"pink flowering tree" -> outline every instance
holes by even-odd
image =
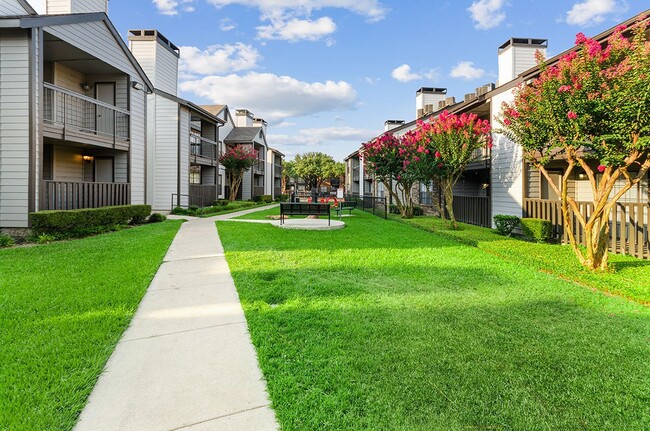
[[[373,173],[378,180],[382,182],[391,196],[403,218],[413,218],[413,202],[411,190],[418,178],[411,164],[414,148],[411,140],[397,138],[388,132],[362,145],[361,153],[367,170]]]
[[[443,111],[439,116],[428,122],[419,121],[415,130],[407,135],[413,142],[412,162],[415,170],[420,180],[438,184],[442,190],[445,198],[445,207],[450,218],[450,223],[453,230],[458,228],[453,209],[453,187],[465,170],[467,165],[477,158],[477,150],[492,147],[491,129],[489,121],[479,119],[477,115],[464,113],[460,115],[453,114]],[[441,216],[445,218],[443,208],[439,208]]]
[[[647,18],[638,22],[629,30],[621,26],[602,44],[579,33],[576,39],[576,49],[563,57],[555,64],[547,65],[540,59],[541,73],[533,82],[516,89],[514,102],[503,106],[499,120],[506,136],[522,146],[527,161],[538,169],[561,199],[564,226],[572,247],[580,262],[588,268],[602,270],[607,269],[610,214],[612,209],[624,194],[643,179],[650,165],[650,44],[646,39]],[[577,166],[584,170],[593,194],[593,212],[587,217],[581,213],[574,197],[568,194],[568,182]],[[553,181],[546,167],[549,162],[558,159],[566,160],[566,166],[560,186]],[[572,224],[574,216],[586,236],[586,246],[583,250],[576,241]],[[623,184],[613,192],[616,183]]]
[[[229,181],[230,189],[229,201],[234,201],[238,193],[243,177],[244,173],[257,163],[257,154],[251,146],[247,145],[237,145],[226,152],[220,157],[219,162],[225,169]]]

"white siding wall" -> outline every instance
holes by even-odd
[[[190,113],[188,108],[182,105],[180,115],[180,150],[178,154],[178,157],[180,161],[180,194],[189,195],[189,155],[190,141],[189,143],[190,135]]]
[[[0,99],[0,227],[28,227],[29,124],[29,57],[27,32],[22,30],[14,31],[0,29]]]
[[[492,152],[491,173],[492,215],[498,214],[522,216],[523,200],[522,150],[520,146],[510,141],[504,136],[495,134]],[[493,97],[491,101],[491,119],[499,114],[502,102],[512,100],[512,89]]]
[[[132,40],[130,43],[130,50],[138,61],[148,78],[153,82],[156,50],[155,45],[152,41],[144,40]]]
[[[156,95],[154,104],[147,107],[148,111],[155,109],[153,127],[155,131],[155,136],[148,135],[147,140],[148,146],[147,157],[151,159],[153,163],[152,169],[148,171],[147,181],[152,185],[152,207],[156,210],[169,210],[172,193],[177,193],[177,176],[178,172],[177,157],[178,150],[177,146],[178,138],[178,103]]]
[[[252,168],[246,172],[244,174],[241,186],[240,186],[242,193],[242,200],[246,201],[252,198],[252,175],[253,177]]]
[[[15,0],[2,0],[0,3],[0,16],[4,15],[7,16],[23,15],[27,15],[27,11]]]
[[[108,7],[107,0],[46,0],[46,14],[61,14],[80,13],[107,12]]]
[[[145,188],[146,180],[145,176],[146,148],[145,110],[146,96],[144,92],[139,90],[132,90],[131,95],[131,167],[130,165],[131,173],[130,177],[131,187],[131,204],[140,204],[145,203]]]
[[[46,26],[45,31],[59,38],[107,63],[112,65],[118,69],[127,73],[134,77],[139,76],[137,71],[117,42],[103,21],[47,27]]]
[[[84,73],[68,67],[59,63],[54,63],[54,85],[58,86],[77,93],[83,93],[83,89],[81,87],[82,82],[86,81],[86,77]]]
[[[156,88],[171,94],[173,95],[177,95],[178,68],[178,58],[163,46],[156,42],[156,67],[153,84]]]

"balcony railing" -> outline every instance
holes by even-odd
[[[282,167],[283,166],[275,164],[277,165],[274,165],[274,177],[277,178],[281,178],[282,176]]]
[[[255,198],[255,197],[264,195],[264,187],[260,186],[254,186],[253,189],[253,196],[251,197]]]
[[[472,152],[472,161],[468,164],[467,168],[478,168],[487,167],[490,165],[491,155],[491,148],[482,147],[477,149]]]
[[[195,163],[199,157],[213,161],[217,160],[219,155],[218,152],[218,144],[215,142],[197,135],[192,134],[190,137],[190,153],[194,158]]]
[[[352,179],[353,181],[358,182],[359,180],[359,168],[358,166],[353,168]]]
[[[217,185],[211,185],[189,184],[190,205],[207,206],[211,205],[218,198],[217,191]],[[198,202],[202,202],[199,204]]]
[[[130,112],[95,99],[49,84],[45,82],[43,104],[44,120],[48,123],[62,127],[64,138],[71,133],[78,133],[100,137],[104,140],[123,143],[128,142],[130,138]]]
[[[130,204],[130,183],[124,183],[74,182],[43,181],[41,201],[41,210],[67,210],[89,208],[95,208],[107,206],[126,205]]]

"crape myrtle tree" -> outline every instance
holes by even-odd
[[[219,162],[225,169],[228,179],[230,187],[230,193],[229,200],[234,201],[238,193],[244,173],[250,169],[257,161],[257,155],[251,145],[238,145],[226,151],[220,158]]]
[[[287,185],[291,178],[296,178],[295,167],[295,161],[283,161],[282,176],[281,180],[283,193],[287,192]]]
[[[388,132],[362,145],[360,154],[367,170],[373,173],[377,179],[383,183],[396,205],[402,218],[413,218],[413,201],[411,191],[414,184],[418,181],[417,172],[411,166],[413,155],[415,149],[414,140],[409,137],[398,138]]]
[[[594,270],[606,270],[608,261],[609,221],[612,208],[627,191],[641,181],[650,167],[650,43],[645,39],[649,21],[647,17],[636,23],[625,38],[626,27],[620,25],[603,44],[580,33],[576,37],[576,49],[564,56],[555,65],[546,65],[540,57],[541,74],[531,83],[516,88],[514,102],[503,105],[499,120],[505,136],[522,146],[527,161],[538,169],[561,199],[564,228],[575,254],[583,265]],[[574,197],[569,195],[567,184],[573,172],[578,166],[586,173],[593,195],[593,210],[588,217],[581,213]],[[567,161],[560,187],[553,182],[546,167],[550,161],[559,158]],[[572,224],[572,217],[576,218],[585,235],[586,241],[584,251],[576,241]],[[623,186],[613,191],[617,183]]]
[[[408,146],[415,149],[410,153],[412,157],[410,166],[415,172],[420,181],[428,183],[432,182],[441,188],[445,199],[445,207],[450,218],[450,223],[453,230],[458,228],[453,209],[453,188],[465,170],[467,165],[477,158],[476,150],[492,147],[491,128],[489,121],[479,119],[476,114],[464,113],[459,115],[451,113],[445,110],[438,116],[427,122],[418,121],[416,129],[406,134],[405,139],[413,142]],[[437,201],[441,217],[445,218],[444,211]]]
[[[332,157],[322,152],[309,152],[296,155],[294,168],[296,175],[303,179],[308,187],[320,190],[321,185],[324,181],[329,179],[334,175],[336,163]]]

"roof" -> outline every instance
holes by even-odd
[[[225,124],[225,121],[219,118],[201,106],[197,105],[192,102],[171,94],[158,89],[155,89],[154,93],[176,102],[181,105],[186,106],[201,114],[211,120],[221,124]]]
[[[252,142],[258,135],[262,129],[261,127],[235,127],[228,135],[224,140],[225,143],[245,143]]]
[[[344,161],[346,161],[352,158],[357,157],[358,157],[359,153],[359,150],[357,150],[355,151],[346,157],[345,156]]]
[[[19,18],[19,24],[21,28],[37,28],[62,25],[66,25],[100,21],[104,22],[116,42],[137,71],[149,91],[154,91],[154,86],[132,53],[129,49],[117,30],[104,12],[96,12],[94,13],[72,14],[50,15],[36,15]]]
[[[285,154],[274,148],[269,147],[268,149],[275,153],[281,155],[279,156],[285,157]]]

